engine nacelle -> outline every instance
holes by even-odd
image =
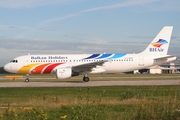
[[[62,69],[57,69],[56,72],[56,78],[59,79],[66,79],[72,77],[72,69],[70,68],[60,68]]]

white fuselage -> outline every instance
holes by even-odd
[[[138,54],[75,54],[77,55],[69,54],[64,54],[60,55],[27,55],[18,57],[13,60],[9,63],[4,66],[4,69],[9,72],[13,73],[26,74],[48,74],[55,73],[57,69],[66,67],[73,68],[71,69],[78,72],[82,71],[75,68],[73,66],[77,66],[91,63],[101,61],[105,61],[102,65],[98,65],[90,70],[87,70],[88,73],[112,73],[125,72],[146,68],[155,65],[163,63],[167,61],[159,61],[159,63],[156,62],[158,61],[154,61],[153,56],[145,56]],[[86,67],[82,70],[85,71]]]

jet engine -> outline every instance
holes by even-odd
[[[72,72],[74,71],[70,68],[60,68],[56,70],[56,78],[59,79],[67,79],[73,76],[77,76],[80,74],[77,72]]]
[[[60,68],[62,69],[57,69],[56,72],[56,78],[59,79],[66,79],[72,77],[72,69],[70,68]]]

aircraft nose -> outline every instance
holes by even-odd
[[[3,67],[6,72],[10,72],[10,70],[11,66],[8,64],[7,64]]]

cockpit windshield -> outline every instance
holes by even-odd
[[[14,63],[18,63],[18,60],[12,60],[9,62]]]

